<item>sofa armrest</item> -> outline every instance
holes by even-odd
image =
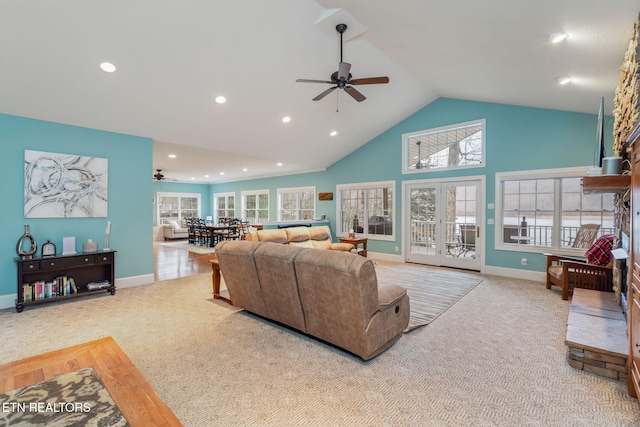
[[[349,243],[331,243],[331,250],[335,250],[349,252],[353,250],[355,246]]]
[[[382,285],[378,284],[378,311],[381,311],[397,303],[405,297],[407,292],[405,288],[395,285]]]

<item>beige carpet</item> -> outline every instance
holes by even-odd
[[[375,261],[376,273],[379,283],[390,284],[395,284],[406,288],[410,299],[410,314],[409,325],[404,332],[406,333],[428,324],[444,312],[481,282],[479,275],[475,273],[429,267],[417,264],[402,264],[379,261]]]
[[[201,254],[207,254],[214,253],[215,249],[211,247],[203,246],[198,246],[193,244],[189,244],[187,240],[177,241],[173,242],[169,241],[165,242],[158,242],[159,245],[161,245],[175,248],[185,250],[196,253]]]
[[[0,311],[0,364],[111,335],[185,426],[588,426],[632,426],[640,423],[640,404],[628,396],[626,384],[573,369],[567,363],[567,349],[564,343],[569,305],[556,291],[546,290],[544,284],[482,275],[482,282],[430,324],[405,335],[385,353],[366,363],[337,349],[234,309],[223,301],[211,301],[211,274],[118,290],[116,294],[26,308],[22,314],[10,309]]]

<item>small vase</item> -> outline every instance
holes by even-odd
[[[24,233],[20,238],[17,243],[16,248],[17,254],[23,259],[30,259],[37,250],[37,244],[34,238],[30,233],[29,224],[24,226],[25,230]],[[29,248],[25,250],[24,246],[26,242],[29,242],[30,246]]]

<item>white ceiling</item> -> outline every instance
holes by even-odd
[[[640,0],[481,0],[235,0],[109,0],[1,0],[0,5],[0,112],[152,138],[154,142],[153,167],[162,169],[165,176],[179,181],[212,183],[324,169],[440,96],[589,113],[596,114],[600,97],[604,96],[609,114],[619,71],[640,7]],[[310,100],[330,85],[295,83],[297,78],[327,80],[339,62],[339,37],[334,25],[346,22],[344,61],[352,63],[353,78],[390,76],[390,84],[357,86],[368,99],[360,104],[340,90],[317,102]],[[548,33],[567,32],[571,37],[559,45],[550,45]],[[108,75],[97,67],[103,60],[116,64],[117,72]],[[559,86],[555,78],[566,75],[573,77],[571,85]],[[224,105],[213,102],[219,94],[228,99]],[[293,119],[285,125],[281,120],[286,114]]]

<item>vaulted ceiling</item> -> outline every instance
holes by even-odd
[[[211,0],[109,0],[1,0],[0,5],[0,112],[152,138],[154,142],[153,168],[161,169],[166,177],[180,181],[212,183],[324,169],[440,96],[597,114],[600,97],[604,96],[609,114],[622,60],[640,9],[640,1],[552,0],[432,0],[243,0],[233,1]],[[389,84],[357,86],[368,99],[359,103],[339,89],[318,102],[311,100],[329,85],[295,82],[299,78],[327,80],[336,69],[340,56],[337,23],[347,23],[343,55],[354,77],[390,76]],[[566,32],[570,37],[557,45],[550,42],[548,34]],[[117,71],[107,74],[98,67],[101,62],[113,62]],[[573,78],[568,85],[558,85],[560,75]],[[227,98],[223,105],[213,101],[218,95]]]

